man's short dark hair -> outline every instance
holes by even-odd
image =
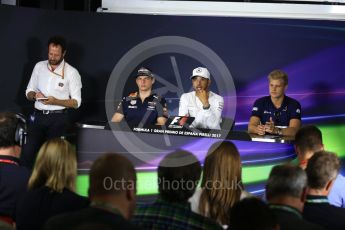
[[[15,134],[18,123],[18,120],[15,114],[14,113],[6,112],[1,112],[0,115],[0,148],[4,148],[16,145],[15,138]]]
[[[270,209],[267,204],[257,198],[245,198],[234,205],[231,210],[230,217],[230,229],[235,230],[253,230],[251,229],[260,230],[271,230],[275,229],[278,224],[277,218],[274,214]]]
[[[176,202],[186,202],[194,193],[200,178],[201,171],[201,167],[200,163],[196,157],[191,153],[186,151],[180,150],[171,153],[164,157],[160,163],[158,169],[158,181],[159,193],[161,198],[167,201]],[[186,164],[187,161],[190,164]]]
[[[99,157],[93,164],[90,171],[89,182],[90,182],[89,189],[89,195],[90,197],[94,196],[112,194],[117,194],[122,192],[126,190],[131,190],[135,188],[136,184],[136,173],[133,164],[125,157],[115,153],[108,153]]]
[[[62,53],[65,52],[66,48],[67,44],[66,46],[66,41],[63,37],[59,36],[55,36],[51,37],[48,41],[48,48],[50,44],[52,44],[56,46],[58,45],[61,46],[62,50]]]
[[[318,152],[317,152],[309,159],[306,171],[308,178],[308,186],[311,188],[316,189],[320,189],[325,188],[325,187],[330,180],[335,179],[339,172],[341,166],[340,161],[336,154],[331,152],[325,151],[320,151]]]
[[[270,173],[266,186],[266,196],[268,200],[269,200],[275,197],[285,196],[289,196],[297,198],[300,198],[304,189],[307,187],[307,176],[304,170],[297,166],[289,164],[285,164],[283,165],[278,165],[273,168]]]
[[[320,148],[323,144],[321,131],[315,126],[313,125],[306,125],[299,129],[295,136],[295,143],[296,147],[298,147],[302,154],[308,151],[319,151]]]

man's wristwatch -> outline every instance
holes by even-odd
[[[207,106],[203,106],[204,111],[205,110],[208,110],[210,108],[210,104]]]
[[[281,136],[282,134],[283,136],[283,132],[281,128],[276,128],[276,134]]]

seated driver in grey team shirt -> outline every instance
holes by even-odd
[[[210,74],[206,68],[202,67],[198,67],[194,69],[191,77],[194,91],[187,93],[182,94],[180,99],[179,110],[179,116],[186,116],[195,117],[195,119],[191,126],[195,128],[216,129],[220,129],[220,124],[222,120],[221,116],[224,104],[224,98],[216,94],[209,90],[209,87],[211,83]]]

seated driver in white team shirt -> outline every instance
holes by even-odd
[[[220,129],[220,124],[222,120],[221,116],[224,104],[224,98],[216,94],[209,90],[209,87],[211,83],[210,74],[206,68],[198,67],[194,69],[191,77],[194,91],[187,93],[182,94],[180,99],[179,110],[179,116],[186,116],[195,117],[195,119],[191,126],[195,128],[216,129]]]

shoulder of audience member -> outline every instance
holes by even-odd
[[[79,210],[65,213],[57,215],[49,219],[45,224],[43,230],[55,230],[74,229],[84,224],[86,225],[93,224],[102,226],[106,226],[111,229],[114,224],[118,224],[120,229],[142,229],[120,216],[118,219],[114,218],[113,214],[111,214],[106,211],[102,212],[100,210],[95,213],[95,209],[91,208],[86,208]],[[111,216],[111,223],[107,222],[110,220],[106,213]],[[89,220],[87,217],[91,214],[95,214],[92,217],[91,215]],[[95,216],[96,220],[91,219]],[[101,218],[96,218],[101,216],[102,214]]]

